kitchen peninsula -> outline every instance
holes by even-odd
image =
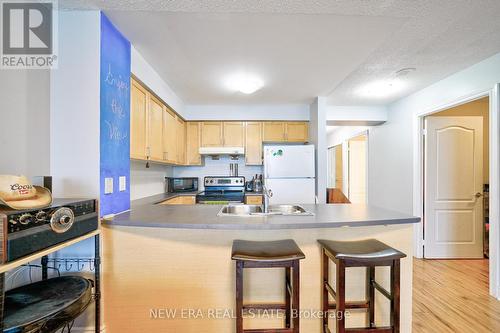
[[[233,239],[260,240],[294,239],[307,257],[301,263],[301,309],[305,311],[301,319],[301,332],[312,333],[320,332],[322,320],[316,316],[320,308],[321,254],[316,239],[351,240],[375,238],[407,254],[401,263],[401,332],[411,332],[412,240],[412,226],[419,218],[370,206],[342,204],[334,205],[302,205],[313,216],[217,216],[222,206],[214,205],[194,205],[180,206],[158,205],[168,194],[133,201],[131,210],[117,216],[103,225],[104,255],[105,312],[110,324],[109,331],[190,332],[234,332],[235,284],[234,263],[231,259],[231,247]],[[254,269],[245,271],[244,283],[246,302],[279,302],[284,299],[283,272],[274,270]],[[364,281],[366,274],[362,267],[347,270],[347,297],[351,300],[363,300],[365,295]],[[251,328],[268,327],[281,327],[281,318],[267,314],[245,321]],[[388,324],[389,303],[377,296],[376,325]],[[361,310],[352,310],[347,320],[348,327],[364,326],[366,314]],[[377,281],[387,288],[389,283],[388,269],[377,268]]]

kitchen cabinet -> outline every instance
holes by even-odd
[[[264,122],[263,125],[263,141],[268,142],[284,142],[285,140],[285,123],[283,122]]]
[[[199,153],[199,147],[245,147],[245,161],[247,165],[262,165],[262,143],[267,142],[308,142],[308,122],[266,121],[253,121],[249,122],[225,121],[186,122],[173,110],[153,94],[143,85],[132,77],[131,83],[130,132],[130,159],[146,160],[173,165],[202,165],[202,157]]]
[[[186,122],[186,165],[202,165],[202,159],[199,153],[200,144],[201,136],[200,138],[201,128],[201,122]]]
[[[264,122],[263,137],[263,142],[308,142],[308,129],[309,125],[308,122]]]
[[[223,145],[227,147],[243,147],[245,140],[245,122],[223,122]]]
[[[196,197],[194,196],[178,196],[164,201],[159,204],[166,205],[192,205],[196,204]]]
[[[185,121],[183,120],[179,117],[177,117],[177,161],[176,159],[177,164],[183,165],[186,164],[186,134]]]
[[[309,138],[308,132],[309,126],[308,122],[289,122],[285,123],[285,138],[287,142],[308,142],[308,136]]]
[[[153,96],[150,96],[149,101],[149,115],[148,120],[149,124],[148,143],[149,141],[148,150],[150,159],[154,161],[163,161],[163,120],[164,108],[161,102]]]
[[[262,122],[246,122],[245,149],[245,163],[248,165],[262,165],[262,145],[263,141],[262,130],[263,126]]]
[[[219,147],[223,146],[223,122],[203,122],[201,125],[201,147]]]
[[[149,98],[147,90],[140,85],[136,81],[132,80],[131,91],[131,100],[130,123],[130,157],[133,159],[147,159],[147,144],[146,140],[147,136],[147,122],[148,98]]]
[[[178,147],[177,130],[177,117],[175,113],[166,107],[164,117],[164,134],[163,138],[164,146],[164,153],[163,160],[168,163],[174,164],[177,163],[177,157],[178,153],[177,151]]]
[[[262,205],[263,203],[263,199],[262,195],[245,195],[245,204],[254,205]]]

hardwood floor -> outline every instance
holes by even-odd
[[[414,259],[413,318],[413,333],[436,332],[442,333],[477,332],[500,332],[500,302],[489,296],[488,289],[488,260],[430,260]]]

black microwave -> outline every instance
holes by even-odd
[[[166,188],[166,192],[170,193],[181,192],[193,192],[198,191],[198,178],[194,177],[183,177],[179,178],[165,177]]]

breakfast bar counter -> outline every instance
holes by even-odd
[[[333,204],[299,205],[314,215],[308,216],[274,215],[266,216],[253,215],[249,216],[218,216],[222,205],[205,205],[173,206],[156,204],[167,199],[166,195],[162,194],[132,202],[132,210],[118,215],[111,221],[105,223],[111,226],[116,226],[195,229],[227,229],[232,230],[269,229],[297,229],[320,228],[353,227],[418,223],[420,218],[372,206],[357,204]]]
[[[301,310],[300,333],[321,333],[322,320],[318,314],[321,308],[321,251],[316,239],[344,240],[377,239],[405,253],[407,257],[401,261],[401,332],[411,332],[412,292],[412,231],[419,218],[371,206],[342,204],[334,205],[301,205],[314,216],[217,216],[222,206],[214,205],[155,205],[165,199],[163,195],[133,201],[131,210],[103,223],[103,264],[106,329],[112,332],[199,332],[209,333],[235,332],[235,265],[231,258],[231,247],[234,239],[261,241],[287,239],[294,239],[306,257],[300,264],[300,306]],[[283,270],[249,269],[244,272],[245,302],[280,302],[284,301]],[[364,299],[366,270],[362,268],[349,268],[346,273],[347,299],[359,301]],[[244,320],[246,328],[282,327],[282,317],[267,312]],[[382,326],[389,324],[389,302],[377,295],[375,323]],[[351,310],[346,318],[348,327],[360,327],[366,324],[366,310]],[[377,267],[376,280],[387,289],[390,282],[388,269]]]

